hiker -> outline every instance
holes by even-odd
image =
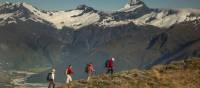
[[[91,77],[93,72],[95,71],[92,63],[88,63],[90,64],[87,64],[85,70],[88,75],[87,81],[89,81],[90,77]]]
[[[111,73],[112,76],[114,70],[113,69],[113,63],[115,60],[115,58],[110,58],[112,59],[108,59],[105,64],[107,69],[106,75],[107,74]]]
[[[66,70],[66,77],[67,75],[66,83],[68,84],[72,81],[72,77],[71,77],[74,73],[72,69],[72,65],[69,65]]]
[[[55,71],[57,70],[53,69],[52,70],[49,74],[48,72],[47,78],[47,82],[48,80],[49,84],[48,88],[52,88],[53,85],[53,88],[55,88]]]

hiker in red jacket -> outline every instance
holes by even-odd
[[[74,73],[72,69],[72,65],[69,65],[66,70],[66,77],[67,75],[66,83],[68,84],[72,81],[72,77],[71,77]]]
[[[88,78],[87,81],[89,81],[90,77],[91,77],[93,72],[95,71],[92,63],[91,63],[87,64],[87,65],[85,69],[86,73],[88,74]]]
[[[111,73],[112,76],[114,70],[113,69],[113,63],[115,60],[115,58],[112,58],[106,61],[107,74]]]

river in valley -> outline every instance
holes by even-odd
[[[36,73],[27,72],[23,71],[7,71],[7,74],[11,74],[8,76],[10,76],[9,80],[11,81],[6,83],[7,82],[0,82],[0,88],[47,88],[48,84],[49,83],[27,83],[26,80],[28,77]]]

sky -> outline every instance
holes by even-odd
[[[81,4],[85,4],[94,8],[98,10],[106,11],[110,11],[117,10],[123,7],[128,1],[129,0],[0,0],[1,4],[3,2],[25,2],[33,5],[40,9],[47,10],[68,10],[76,8],[77,6]],[[200,0],[141,0],[145,2],[148,7],[155,8],[199,8],[200,10]]]

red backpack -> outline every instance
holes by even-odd
[[[86,73],[94,71],[93,70],[93,65],[91,64],[87,64],[86,69],[85,67],[85,71]]]

